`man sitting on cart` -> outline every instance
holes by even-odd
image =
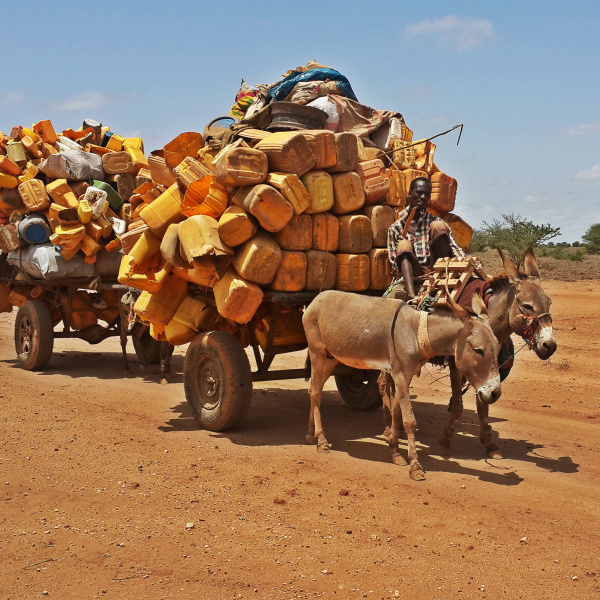
[[[403,281],[406,295],[403,299],[415,298],[415,281],[422,282],[422,278],[431,270],[438,258],[448,257],[465,258],[465,253],[457,244],[448,225],[441,219],[426,211],[431,196],[432,186],[430,180],[424,177],[418,177],[411,182],[407,200],[409,204],[400,214],[398,219],[388,228],[388,253],[394,279],[393,285],[398,286]],[[396,297],[404,296],[402,291]]]

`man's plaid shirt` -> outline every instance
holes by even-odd
[[[429,229],[431,223],[440,219],[424,210],[419,217],[415,217],[417,225],[415,235],[407,232],[407,239],[412,243],[417,260],[423,266],[428,267],[430,262]],[[394,277],[398,277],[396,273],[397,269],[396,261],[397,255],[397,248],[399,241],[403,239],[402,234],[406,221],[410,212],[410,205],[400,213],[398,219],[388,228],[388,243],[387,241],[389,259],[392,264],[392,270]],[[467,255],[458,245],[453,236],[449,227],[448,232],[450,240],[450,245],[454,256],[458,258],[463,258]]]

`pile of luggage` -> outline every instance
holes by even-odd
[[[429,209],[449,223],[460,246],[470,244],[471,227],[453,213],[457,181],[439,170],[434,161],[435,144],[427,140],[416,141],[400,113],[374,110],[359,103],[344,76],[322,65],[311,64],[291,71],[277,84],[253,88],[243,84],[230,115],[212,121],[202,133],[187,131],[145,158],[142,139],[122,137],[90,119],[78,130],[55,133],[50,121],[41,121],[30,128],[15,127],[9,136],[0,133],[0,248],[17,271],[28,267],[30,277],[106,275],[118,269],[117,281],[142,291],[134,306],[138,316],[151,324],[151,335],[178,345],[189,341],[200,331],[216,327],[239,335],[260,308],[265,290],[292,292],[337,289],[359,292],[386,289],[392,280],[387,251],[387,230],[405,205],[409,186],[414,177],[427,176],[434,186]],[[215,303],[204,301],[209,292]],[[45,259],[33,258],[42,251]]]

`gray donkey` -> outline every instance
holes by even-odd
[[[415,440],[416,423],[409,396],[409,388],[412,378],[419,373],[426,361],[434,356],[454,356],[458,370],[465,375],[476,391],[478,403],[491,404],[500,397],[501,391],[497,358],[500,346],[491,329],[485,306],[479,295],[473,295],[473,315],[450,299],[449,308],[441,307],[429,314],[417,312],[401,300],[366,296],[338,291],[325,291],[317,296],[304,313],[303,322],[308,344],[308,358],[311,368],[309,390],[311,402],[307,441],[317,445],[318,451],[328,451],[330,447],[325,437],[321,420],[320,405],[324,385],[338,363],[359,369],[379,370],[390,374],[394,384],[390,407],[392,423],[388,440],[394,464],[407,465],[400,453],[398,441],[402,420],[407,436],[411,479],[424,480],[424,471],[418,461]]]

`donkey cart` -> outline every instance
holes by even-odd
[[[265,292],[261,306],[244,330],[248,337],[240,341],[239,336],[225,331],[212,331],[199,334],[189,345],[185,358],[183,374],[186,399],[197,421],[203,428],[215,431],[222,431],[232,428],[246,416],[250,407],[253,382],[305,378],[305,368],[270,370],[276,355],[306,349],[307,345],[302,325],[302,310],[317,296],[315,292]],[[363,371],[339,365],[334,373],[337,387],[342,399],[351,407],[360,410],[376,409],[382,402],[377,383],[379,371]],[[257,368],[253,371],[244,347],[247,343],[250,346]],[[205,302],[215,305],[213,294],[198,294]]]

